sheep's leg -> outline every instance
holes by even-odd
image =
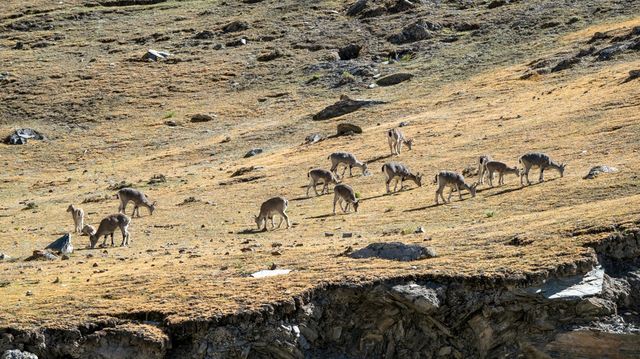
[[[392,140],[390,139],[388,142],[389,144],[391,155],[394,155],[395,153],[393,144],[394,144]]]
[[[287,227],[288,230],[291,227],[288,215],[283,211],[282,210],[281,215],[286,221]]]
[[[123,237],[121,245],[121,247],[125,246],[125,242],[127,238],[127,231],[125,227],[121,227],[122,237]]]
[[[118,210],[120,214],[121,213],[125,213],[127,203],[129,202],[127,200],[125,203],[125,201],[121,199],[121,202]]]
[[[337,192],[334,197],[333,206],[333,215],[337,214],[336,213],[336,204],[338,200],[338,197]]]
[[[114,234],[112,233],[110,234],[111,242],[111,246],[114,247],[115,245],[114,238]]]
[[[541,167],[540,169],[539,182],[544,182],[544,173],[545,167]]]
[[[272,230],[276,228],[275,227],[274,216],[272,215],[270,219],[271,219],[271,226]]]
[[[348,165],[345,165],[345,166],[342,173],[341,178],[344,178],[345,176],[345,175]]]
[[[401,153],[401,150],[403,142],[401,138],[398,138],[397,145],[396,143],[397,151],[397,152],[398,157]]]
[[[493,171],[489,171],[488,175],[489,174],[488,178],[489,176],[489,181],[490,187],[493,187],[493,182],[492,184],[493,176]]]
[[[314,184],[313,178],[312,180],[311,178],[310,182],[307,187],[306,192],[306,197],[309,197],[309,191]]]
[[[283,223],[284,219],[284,215],[282,212],[280,215],[280,219],[279,223],[277,227],[278,229],[281,228],[281,224]]]
[[[353,166],[351,165],[349,165],[349,171],[350,177],[353,177],[352,172],[352,170]]]

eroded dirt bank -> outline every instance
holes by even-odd
[[[165,319],[161,313],[133,313],[117,318],[100,319],[73,329],[22,330],[8,327],[0,330],[0,351],[18,349],[37,354],[41,358],[324,358],[384,357],[388,358],[463,357],[566,357],[599,358],[605,355],[614,358],[632,358],[640,355],[640,229],[612,233],[596,245],[594,259],[561,268],[547,278],[538,277],[491,279],[481,277],[462,280],[454,279],[401,278],[356,286],[346,284],[326,286],[287,302],[265,306],[261,312],[246,312],[214,318],[175,323]]]

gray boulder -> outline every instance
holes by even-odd
[[[435,312],[440,308],[440,303],[441,303],[437,289],[413,283],[411,283],[404,285],[397,285],[391,288],[389,292],[391,298],[413,309],[419,313],[428,314]]]
[[[431,248],[418,245],[408,245],[398,242],[390,242],[388,243],[371,243],[366,247],[348,254],[349,257],[357,259],[370,258],[377,258],[401,261],[411,261],[429,258],[436,257],[435,251]]]
[[[71,238],[69,233],[67,233],[50,244],[44,248],[63,254],[69,254],[73,252],[73,247],[71,243]]]
[[[21,351],[16,349],[14,350],[9,350],[5,351],[0,359],[38,359],[38,356],[34,354],[25,351]]]

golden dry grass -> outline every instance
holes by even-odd
[[[332,101],[307,95],[293,84],[280,84],[269,93],[287,91],[289,96],[270,100],[262,107],[254,102],[266,92],[244,91],[212,101],[210,94],[176,95],[136,102],[123,96],[110,114],[126,113],[134,120],[93,123],[89,131],[63,131],[55,124],[20,122],[56,134],[51,142],[31,141],[27,146],[1,146],[0,249],[19,260],[0,264],[0,280],[11,283],[0,289],[0,327],[73,325],[92,317],[144,311],[161,312],[172,322],[258,308],[273,301],[284,301],[324,283],[361,282],[406,275],[515,277],[541,272],[590,257],[594,251],[582,245],[607,235],[570,236],[573,229],[618,224],[635,227],[640,220],[639,154],[640,148],[640,90],[635,82],[620,84],[630,70],[640,68],[638,56],[610,63],[598,63],[574,70],[519,81],[525,65],[494,68],[472,78],[426,88],[419,78],[395,88],[377,88],[366,92],[366,97],[391,100],[390,104],[359,111],[336,120],[298,125],[299,120]],[[85,250],[86,237],[73,237],[77,250],[68,261],[25,262],[21,259],[73,228],[66,206],[92,196],[114,195],[107,187],[122,180],[130,181],[160,203],[156,214],[133,219],[131,247]],[[306,199],[304,195],[308,168],[329,166],[328,153],[345,149],[368,161],[389,154],[384,132],[402,120],[411,122],[403,131],[417,142],[413,150],[403,152],[398,160],[425,174],[425,186],[387,196],[380,168],[389,157],[369,163],[373,176],[361,177],[358,169],[347,181],[363,197],[359,213],[331,216],[332,195]],[[474,165],[478,155],[487,153],[514,165],[519,155],[530,150],[542,151],[569,165],[563,179],[550,170],[545,183],[521,188],[516,177],[506,177],[506,186],[490,189],[482,186],[476,198],[459,201],[455,195],[450,205],[433,206],[435,186],[429,182],[438,170],[457,170]],[[381,240],[429,245],[439,254],[437,258],[407,263],[381,260],[355,260],[339,255],[349,247],[356,249]],[[277,194],[288,198],[293,229],[261,233],[241,234],[254,227],[253,217],[262,201]],[[342,121],[354,121],[366,127],[362,136],[330,139],[313,145],[299,145],[307,130],[329,131]],[[250,148],[252,135],[270,136],[288,126],[297,126],[295,136],[270,145],[265,154],[244,160],[237,156]],[[140,94],[146,87],[140,84],[158,67],[120,62],[130,78],[117,77],[129,94]],[[234,169],[252,165],[263,166],[264,180],[222,186]],[[91,225],[117,210],[116,198],[81,205]],[[257,280],[246,274],[269,267],[274,261],[281,268],[294,269],[290,275]],[[192,124],[183,119],[189,113],[214,111],[222,117],[214,123]],[[601,163],[620,168],[619,173],[581,180],[590,167]],[[162,78],[182,80],[192,67],[188,62],[166,68]],[[593,30],[566,37],[555,52],[587,40]],[[171,110],[182,125],[173,129],[162,125],[164,115]],[[62,99],[75,97],[87,84],[60,90]],[[95,92],[114,83],[105,75],[90,85]],[[169,181],[153,187],[145,184],[152,175],[162,173]],[[525,246],[504,245],[516,234],[532,242]],[[424,226],[426,234],[384,234]],[[107,73],[110,65],[99,60],[90,72]],[[272,256],[272,243],[282,243],[282,256]],[[24,74],[38,59],[25,57]],[[636,19],[610,28],[640,25]],[[32,200],[39,206],[34,210],[22,209]],[[178,205],[191,195],[200,201]],[[343,231],[355,233],[353,238],[342,238]],[[251,253],[240,250],[258,244]],[[232,142],[219,143],[228,134]],[[13,126],[2,125],[3,134]]]

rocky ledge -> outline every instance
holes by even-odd
[[[9,328],[0,329],[0,353],[17,350],[35,354],[42,358],[110,358],[114,357],[141,358],[349,358],[372,357],[399,358],[425,357],[482,358],[526,356],[538,358],[557,357],[599,358],[605,356],[620,358],[640,358],[640,229],[614,233],[593,246],[597,260],[574,266],[563,275],[540,278],[533,285],[529,279],[507,280],[499,284],[473,280],[420,278],[397,278],[364,285],[338,284],[316,289],[290,301],[266,306],[260,311],[239,313],[213,318],[172,323],[160,313],[140,313],[88,323],[75,329],[56,329],[24,330]]]

